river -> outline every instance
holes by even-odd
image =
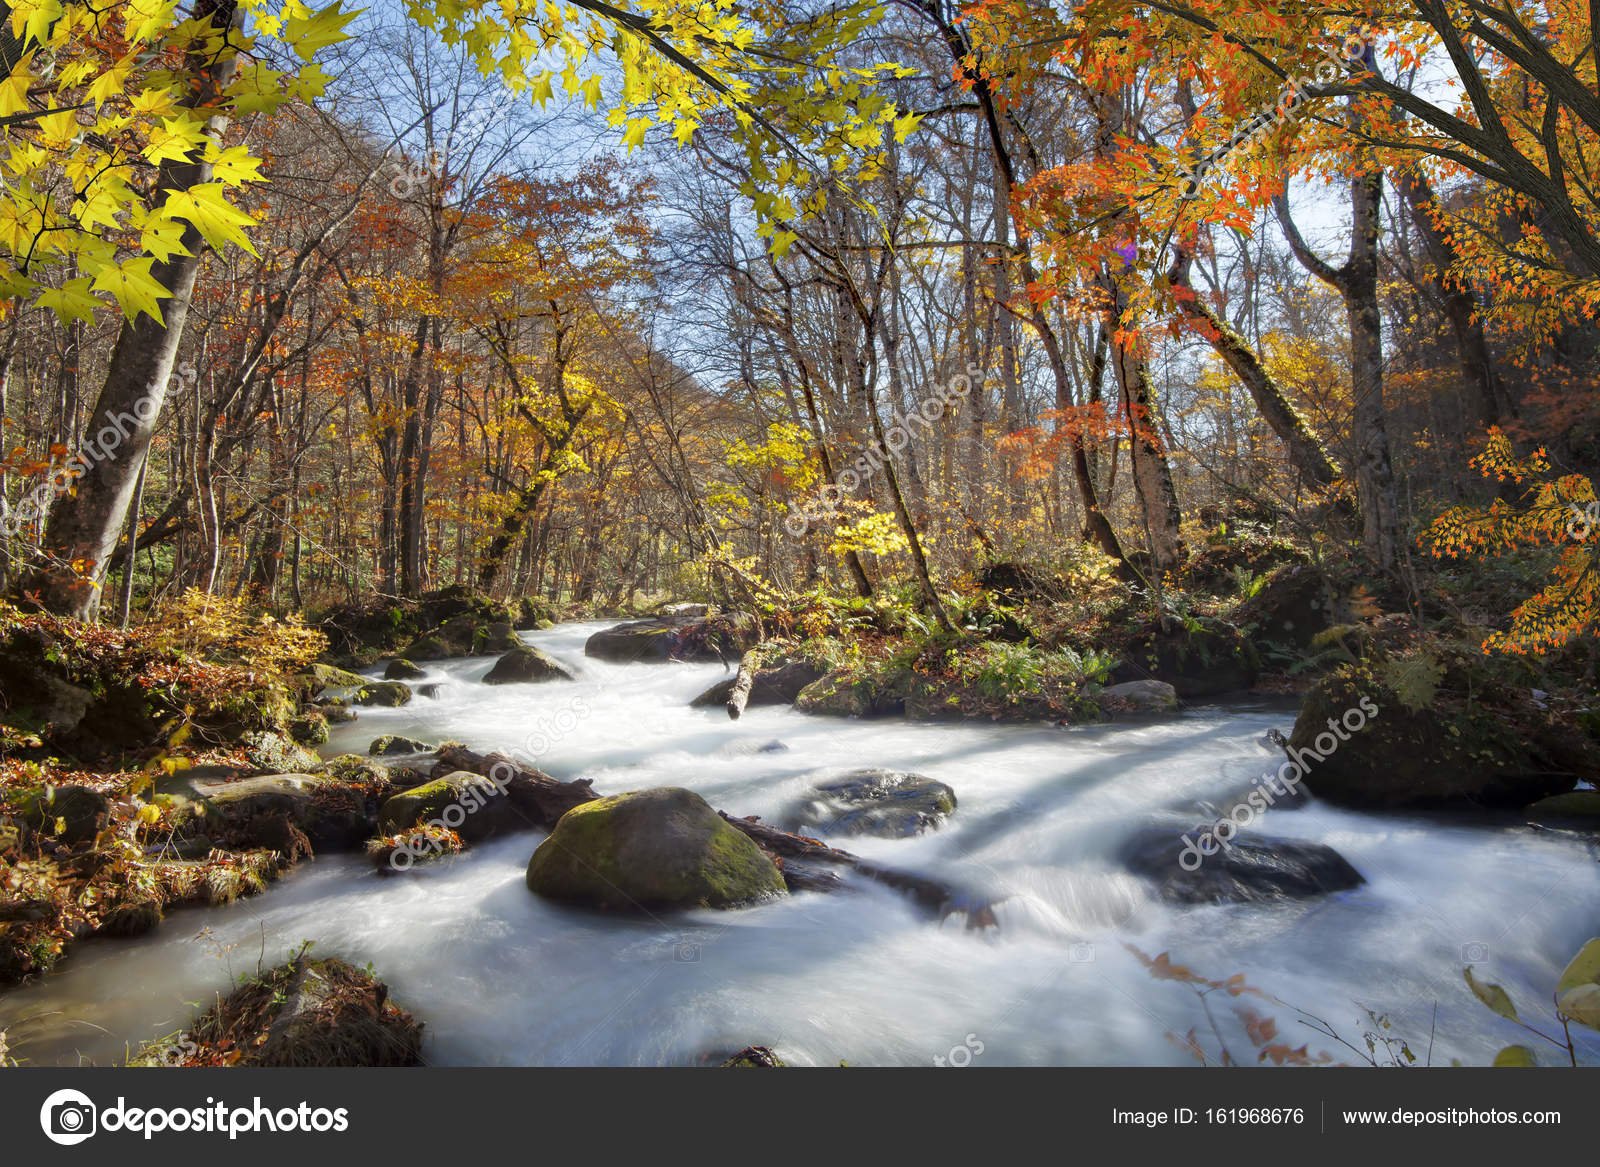
[[[1559,1035],[1549,995],[1566,960],[1597,930],[1600,870],[1588,845],[1570,836],[1443,817],[1357,814],[1319,804],[1267,812],[1260,832],[1333,845],[1368,879],[1362,888],[1289,904],[1168,907],[1116,861],[1117,848],[1135,831],[1155,823],[1187,830],[1206,817],[1197,806],[1245,785],[1282,760],[1263,735],[1293,723],[1293,705],[1244,701],[1192,706],[1172,721],[1073,728],[812,718],[786,708],[752,708],[735,723],[719,708],[689,709],[688,699],[726,674],[721,665],[609,664],[582,655],[593,622],[526,635],[579,673],[577,682],[484,687],[489,657],[432,665],[439,695],[396,709],[365,709],[323,752],[360,751],[381,732],[524,753],[557,778],[589,777],[602,795],[664,784],[691,788],[724,811],[776,821],[816,779],[866,765],[918,771],[952,785],[960,805],[943,829],[908,840],[850,839],[841,845],[890,866],[926,873],[998,898],[998,928],[968,931],[959,915],[940,922],[894,889],[862,882],[839,894],[803,894],[751,909],[634,919],[600,915],[540,901],[522,883],[538,832],[494,840],[456,858],[381,878],[359,857],[328,857],[303,865],[262,895],[227,907],[177,910],[148,937],[84,942],[48,978],[0,996],[0,1025],[27,1064],[113,1064],[141,1041],[177,1030],[235,976],[279,961],[302,941],[373,968],[427,1027],[426,1060],[435,1065],[692,1065],[751,1044],[770,1045],[790,1064],[933,1065],[1193,1064],[1170,1036],[1196,1028],[1214,1052],[1203,1004],[1183,986],[1150,978],[1127,945],[1221,978],[1234,975],[1326,1020],[1359,1047],[1368,1008],[1386,1014],[1420,1059],[1486,1064],[1503,1045],[1532,1040],[1473,1000],[1460,975],[1464,960],[1508,990],[1527,1018]],[[1242,998],[1278,1020],[1281,1038],[1349,1055],[1302,1025],[1290,1006]],[[1211,1009],[1233,1054],[1255,1060],[1223,994],[1212,994]]]

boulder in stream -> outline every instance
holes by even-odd
[[[595,633],[585,642],[585,655],[618,663],[661,662],[673,660],[737,662],[744,650],[754,643],[757,628],[754,618],[741,612],[708,617],[657,617],[620,624]]]
[[[574,676],[566,666],[536,647],[521,645],[501,657],[483,678],[483,683],[493,685],[520,683],[533,683],[554,680],[573,680]]]
[[[404,657],[398,657],[388,661],[382,677],[386,680],[408,681],[426,676],[426,671]]]
[[[660,908],[734,907],[785,893],[785,883],[775,863],[744,833],[729,824],[698,795],[680,788],[655,788],[587,802],[566,812],[531,857],[526,876],[527,887],[537,894],[564,902],[624,911]]]
[[[791,661],[772,667],[755,669],[747,706],[789,705],[795,702],[801,691],[824,675],[824,670],[807,661]],[[691,707],[720,707],[727,703],[738,677],[729,677],[708,688],[691,701]]]
[[[437,747],[426,742],[401,735],[382,735],[372,741],[368,749],[368,753],[375,756],[397,756],[432,753]]]
[[[1326,845],[1264,837],[1234,837],[1225,844],[1205,832],[1150,828],[1135,835],[1123,848],[1122,857],[1129,869],[1156,882],[1160,899],[1173,904],[1254,903],[1307,898],[1358,887],[1366,881],[1339,853]]]
[[[401,681],[377,681],[366,684],[353,695],[356,704],[364,706],[391,707],[403,706],[411,701],[413,694],[412,689]]]
[[[791,811],[790,821],[794,830],[828,836],[854,836],[867,835],[891,838],[907,838],[938,827],[956,808],[956,794],[950,786],[927,776],[878,768],[857,770],[816,785],[813,796]]]
[[[517,792],[511,789],[514,778],[503,789],[484,776],[468,771],[454,771],[391,796],[384,802],[379,815],[379,828],[388,833],[399,832],[419,823],[438,823],[454,831],[466,842],[478,842],[495,835],[533,827],[537,823],[518,804]]]

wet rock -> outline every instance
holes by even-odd
[[[939,826],[956,809],[956,793],[946,784],[923,775],[875,768],[856,771],[814,786],[814,796],[790,812],[791,829],[833,836],[869,835],[888,838],[910,837]]]
[[[1279,568],[1262,584],[1261,589],[1241,606],[1237,616],[1238,621],[1251,627],[1258,638],[1303,649],[1308,648],[1316,636],[1334,623],[1334,603],[1325,575],[1314,566],[1297,564]]]
[[[1192,830],[1182,836],[1175,830],[1151,828],[1136,834],[1122,850],[1122,859],[1131,871],[1155,881],[1160,899],[1173,904],[1246,903],[1301,899],[1350,889],[1365,883],[1364,878],[1337,852],[1326,845],[1260,837],[1236,836],[1225,847],[1202,831]],[[1213,854],[1203,854],[1201,846],[1211,846]]]
[[[396,707],[407,704],[412,698],[413,692],[409,686],[400,681],[381,681],[366,683],[354,696],[355,703],[363,706]]]
[[[684,602],[662,604],[658,611],[660,616],[669,617],[704,617],[710,615],[710,606],[704,603]]]
[[[379,829],[387,834],[397,833],[420,823],[438,822],[456,832],[465,842],[477,842],[504,833],[530,829],[537,823],[519,805],[509,783],[505,789],[498,788],[486,777],[467,771],[455,771],[394,795],[384,802],[379,817]]]
[[[793,661],[768,668],[758,668],[755,672],[747,705],[793,705],[803,689],[822,678],[824,670],[806,661]],[[730,677],[710,687],[691,701],[691,707],[713,707],[725,705],[738,678]]]
[[[530,891],[559,901],[625,911],[657,908],[732,907],[786,892],[778,867],[749,837],[724,821],[699,795],[678,788],[659,788],[595,800],[568,810],[530,859],[526,879]]]
[[[552,680],[573,680],[574,676],[568,668],[540,649],[530,646],[520,645],[500,658],[482,680],[485,684],[496,685],[518,683],[534,683]]]
[[[407,681],[425,676],[427,672],[402,656],[388,662],[383,673],[383,679],[390,680]]]
[[[594,633],[585,644],[585,655],[619,663],[668,661],[673,660],[734,662],[754,642],[756,630],[754,619],[746,614],[735,613],[714,617],[657,617],[622,624]]]
[[[1106,687],[1099,695],[1107,712],[1128,712],[1139,713],[1176,712],[1179,705],[1176,689],[1169,683],[1147,679],[1123,682]]]
[[[432,753],[437,747],[426,742],[401,735],[382,735],[371,742],[367,753],[376,756],[395,756]]]
[[[312,693],[319,693],[332,689],[356,689],[367,683],[367,679],[359,674],[328,664],[319,662],[311,665],[306,674]]]
[[[721,1068],[784,1068],[785,1065],[769,1047],[761,1046],[751,1046],[740,1051],[721,1063]]]
[[[340,701],[319,703],[316,707],[328,724],[345,724],[353,722],[357,719],[357,714],[346,702]]]

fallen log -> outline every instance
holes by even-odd
[[[759,651],[754,649],[745,653],[741,659],[736,679],[726,702],[726,709],[730,719],[738,720],[744,710],[749,699],[759,658]]]
[[[809,837],[790,833],[761,822],[756,817],[736,818],[720,811],[723,819],[747,835],[765,851],[782,859],[802,861],[797,876],[802,886],[791,885],[791,890],[830,890],[839,886],[840,880],[828,878],[828,873],[818,870],[817,864],[828,864],[849,869],[907,894],[923,908],[943,918],[958,912],[967,914],[968,929],[998,926],[993,910],[994,901],[959,890],[934,878],[883,867]],[[787,881],[794,864],[779,863]]]

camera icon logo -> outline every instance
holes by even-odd
[[[40,1121],[44,1134],[56,1144],[69,1146],[80,1143],[97,1133],[97,1107],[86,1095],[74,1089],[63,1089],[48,1095],[41,1108]]]
[[[1080,942],[1070,946],[1068,954],[1069,960],[1074,963],[1090,963],[1096,961],[1096,949],[1094,943]]]
[[[1483,963],[1489,960],[1490,954],[1490,948],[1486,943],[1474,941],[1462,945],[1460,952],[1462,963],[1467,964]]]
[[[700,961],[701,953],[701,946],[697,943],[680,943],[675,946],[674,961],[681,963],[696,963]]]

